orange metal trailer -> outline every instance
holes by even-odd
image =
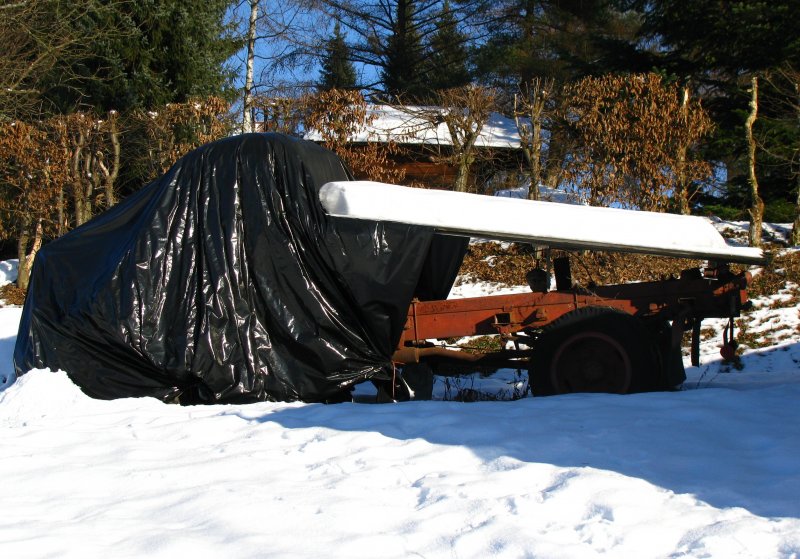
[[[566,258],[556,262],[556,289],[550,290],[540,283],[531,293],[438,301],[413,301],[394,359],[411,378],[431,373],[454,374],[489,368],[524,368],[529,370],[531,391],[536,395],[576,392],[607,392],[622,393],[672,389],[685,380],[681,354],[681,342],[684,332],[692,331],[692,363],[698,363],[701,321],[706,318],[729,318],[721,351],[724,358],[734,359],[733,319],[749,304],[746,290],[751,277],[747,273],[733,274],[725,263],[704,270],[694,269],[684,271],[680,277],[662,281],[583,288],[572,286]],[[480,335],[498,335],[502,348],[513,343],[514,348],[488,352],[475,352],[443,348],[433,340]]]

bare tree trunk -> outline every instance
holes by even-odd
[[[69,218],[67,214],[65,189],[67,180],[59,181],[59,185],[57,197],[57,216],[58,222],[56,228],[58,238],[61,236],[69,229]],[[61,143],[62,156],[64,161],[70,161],[70,144],[67,131],[67,126],[63,117],[58,119],[56,127]],[[67,165],[66,179],[70,177],[69,165]]]
[[[471,189],[469,175],[476,160],[475,145],[496,104],[496,93],[494,89],[478,86],[466,86],[437,92],[438,102],[444,111],[419,110],[419,114],[431,124],[437,126],[443,122],[447,128],[452,142],[452,152],[446,159],[458,168],[454,184],[454,191],[467,192]]]
[[[748,179],[750,199],[750,207],[748,211],[750,218],[749,241],[750,246],[756,247],[761,246],[761,237],[764,207],[764,203],[759,195],[756,171],[756,143],[753,134],[753,126],[757,118],[758,108],[758,79],[755,75],[751,81],[751,89],[750,112],[745,123],[748,153]]]
[[[795,246],[800,245],[800,167],[795,168],[797,187],[795,217],[790,238],[790,245]],[[796,113],[798,124],[800,126],[800,80],[794,82],[794,87],[796,95]],[[796,143],[795,156],[796,160],[800,158],[800,147]],[[800,161],[796,161],[796,165],[800,165]]]
[[[532,144],[530,152],[525,156],[529,163],[530,173],[530,183],[528,199],[533,200],[540,200],[540,186],[542,182],[542,175],[541,156],[542,158],[541,122],[539,121],[532,125]]]
[[[106,171],[104,186],[107,207],[110,207],[116,204],[115,184],[119,174],[121,159],[121,147],[117,125],[116,115],[110,115],[109,120],[109,133],[112,146],[112,156],[111,169]]]
[[[690,215],[690,210],[689,201],[688,182],[686,174],[686,167],[688,146],[682,142],[678,147],[678,152],[676,174],[678,205],[679,213],[683,215]],[[681,115],[684,120],[684,126],[688,119],[689,91],[688,86],[684,86],[681,108],[682,110]]]
[[[453,144],[453,149],[456,155],[457,172],[454,182],[454,191],[459,192],[470,192],[469,180],[471,168],[475,161],[475,153],[474,155],[475,144],[481,132],[484,122],[475,123],[473,128],[469,130],[466,126],[460,127],[452,122],[446,122]]]
[[[454,191],[459,192],[470,192],[469,179],[471,167],[475,159],[473,154],[474,144],[480,133],[480,127],[475,131],[460,130],[452,123],[446,123],[450,132],[453,144],[453,149],[455,156],[456,172],[456,176],[454,180]]]
[[[258,16],[258,8],[259,0],[250,0],[250,15],[247,39],[247,48],[246,79],[244,88],[242,132],[245,133],[254,132],[253,110],[254,60],[255,56],[254,52],[256,36],[256,24]]]
[[[20,234],[18,238],[17,252],[19,264],[18,265],[17,287],[23,290],[27,290],[34,258],[41,247],[43,236],[43,229],[41,219],[37,220],[35,227],[29,215],[21,218],[20,229]]]
[[[100,191],[103,182],[102,159],[102,153],[91,153],[90,151],[86,166],[88,179],[86,192],[87,204],[85,207],[89,209],[88,213],[85,217],[85,221],[89,221],[92,217],[94,213],[95,201],[95,193]]]
[[[543,143],[542,136],[543,122],[548,96],[551,92],[554,84],[552,80],[543,80],[535,78],[524,87],[528,90],[523,90],[524,99],[520,100],[519,96],[515,96],[515,120],[518,132],[520,136],[523,154],[528,164],[528,171],[530,183],[528,198],[534,200],[540,200],[540,185],[544,182],[542,165],[543,157]],[[525,123],[520,117],[530,119],[530,123]]]
[[[457,192],[470,192],[469,181],[470,168],[475,159],[468,155],[464,155],[463,157],[459,158],[456,176],[454,183],[454,190]]]
[[[16,284],[19,289],[26,290],[29,282],[30,270],[28,266],[27,253],[27,247],[29,240],[29,231],[30,217],[24,214],[20,217],[19,234],[17,241],[18,271]]]
[[[65,220],[65,208],[64,189],[62,185],[58,190],[57,201],[57,236],[59,237],[63,235],[66,231]]]
[[[119,138],[119,133],[116,124],[116,114],[109,114],[108,129],[109,141],[111,142],[112,148],[110,168],[106,165],[104,155],[102,151],[98,149],[96,153],[96,165],[102,175],[102,185],[106,203],[106,208],[109,208],[116,204],[115,182],[119,176],[121,148]],[[100,185],[96,182],[95,185],[98,189]]]
[[[32,268],[35,257],[41,247],[43,239],[43,229],[42,220],[38,218],[34,231],[34,235],[32,240],[30,249],[25,257],[28,274]]]
[[[795,246],[800,245],[800,170],[798,170],[796,177],[797,187],[795,217],[790,237],[790,245]]]
[[[99,180],[99,176],[95,171],[93,164],[94,158],[91,152],[91,143],[88,153],[84,153],[83,160],[83,172],[81,184],[83,185],[82,197],[83,199],[83,213],[79,225],[85,223],[90,220],[93,213],[93,197],[96,186]]]
[[[71,161],[70,170],[73,193],[75,217],[75,225],[79,226],[84,223],[85,207],[85,196],[83,184],[81,164],[85,142],[85,135],[80,131],[77,139],[72,146],[73,151]]]

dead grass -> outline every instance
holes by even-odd
[[[503,348],[499,337],[495,335],[496,336],[482,336],[474,338],[461,346],[462,349],[468,353],[483,353],[500,351]]]
[[[796,308],[800,305],[800,253],[792,252],[776,256],[755,276],[748,290],[749,296],[754,299],[760,297],[769,297],[781,293],[782,297],[773,299],[766,308],[773,310]],[[800,333],[800,326],[796,327],[794,333],[783,324],[779,316],[769,314],[760,320],[760,331],[756,333],[748,331],[748,326],[753,324],[752,316],[758,309],[754,308],[737,321],[738,330],[737,335],[737,340],[740,344],[750,348],[759,348],[768,347],[795,337]]]
[[[573,280],[577,285],[586,286],[659,280],[680,275],[681,270],[703,266],[703,261],[635,254],[581,251],[553,251],[552,257],[569,256]],[[460,272],[475,280],[501,283],[509,285],[525,285],[527,272],[541,264],[531,245],[486,242],[471,244]],[[777,255],[755,276],[749,289],[750,297],[772,296],[785,289],[790,282],[800,286],[800,251]],[[790,293],[790,300],[771,303],[777,308],[787,308],[800,303],[800,293]],[[732,266],[734,272],[742,271],[742,267]],[[778,246],[766,246],[767,250],[776,250]]]
[[[699,267],[703,262],[695,260],[671,258],[647,255],[620,253],[588,252],[570,252],[564,254],[569,256],[572,271],[573,281],[583,286],[616,284],[645,281],[656,281],[678,276],[682,270]]]
[[[536,267],[537,263],[533,249],[528,245],[513,244],[505,248],[499,242],[471,243],[459,274],[470,276],[473,280],[501,283],[512,285],[526,285],[525,275],[530,270]]]
[[[624,283],[640,281],[655,281],[678,275],[682,270],[699,266],[701,261],[634,254],[584,251],[553,251],[552,257],[568,256],[570,260],[573,282],[586,287],[597,285]],[[501,283],[509,285],[525,285],[527,272],[543,263],[537,260],[535,252],[530,245],[514,244],[508,245],[492,242],[471,244],[460,272],[463,275],[468,275],[475,280]]]
[[[701,340],[706,341],[714,339],[719,335],[716,329],[711,327],[705,327],[701,329]]]
[[[736,340],[739,345],[752,349],[764,348],[773,345],[770,335],[777,329],[768,331],[752,332],[749,327],[751,322],[746,317],[735,320],[737,328],[736,335]]]
[[[9,305],[16,305],[20,306],[24,304],[26,292],[16,286],[16,284],[11,283],[0,287],[0,306]]]
[[[769,296],[773,295],[786,288],[788,283],[793,283],[800,286],[800,252],[792,252],[775,256],[754,278],[749,290],[750,297]],[[788,302],[780,306],[784,308],[791,306],[792,302]]]

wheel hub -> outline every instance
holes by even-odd
[[[618,341],[602,332],[594,331],[585,331],[574,335],[564,341],[555,353],[550,372],[552,384],[558,393],[583,392],[595,392],[626,393],[630,388],[632,375],[630,359],[626,351]]]

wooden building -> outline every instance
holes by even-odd
[[[354,146],[376,143],[387,144],[392,141],[398,148],[397,153],[390,155],[391,164],[405,172],[405,182],[420,184],[430,188],[449,189],[453,186],[457,168],[452,164],[453,142],[443,117],[445,109],[437,107],[369,105],[367,122],[359,132],[349,139]],[[493,112],[475,144],[477,156],[470,173],[474,191],[484,192],[484,186],[497,171],[511,171],[520,169],[522,157],[518,132],[514,120]],[[307,140],[320,141],[321,136],[313,130],[304,135]]]

